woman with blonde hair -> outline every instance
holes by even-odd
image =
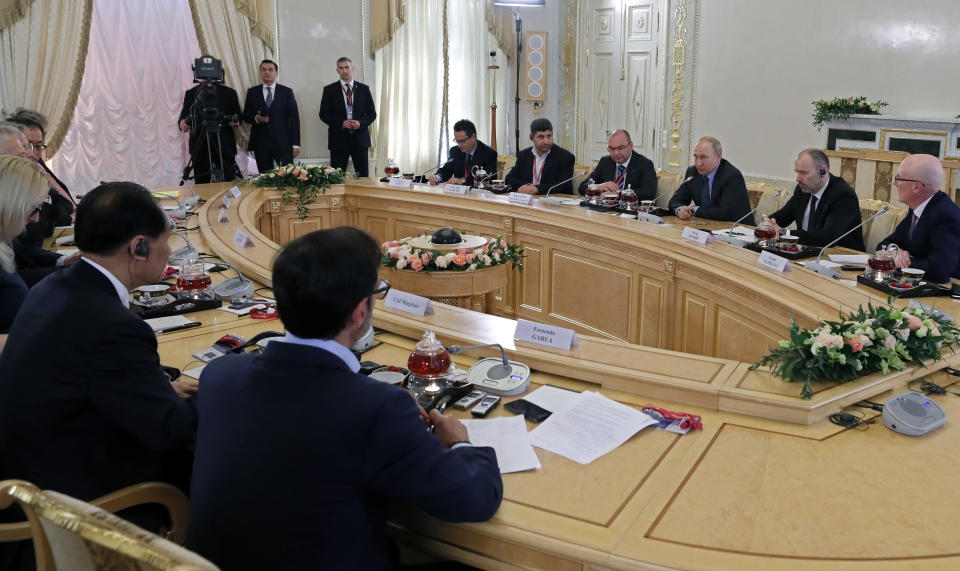
[[[22,232],[29,221],[35,220],[38,216],[40,208],[47,196],[49,184],[43,174],[32,161],[18,156],[0,156],[0,351],[5,343],[7,335],[20,306],[27,294],[27,287],[16,271],[13,252],[10,241]]]

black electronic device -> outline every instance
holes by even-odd
[[[220,308],[223,303],[220,299],[199,300],[191,299],[178,299],[161,305],[151,306],[142,306],[135,303],[130,303],[130,309],[139,315],[144,319],[163,317],[182,314],[210,309]]]
[[[224,72],[221,60],[207,56],[196,58],[191,66],[194,76],[194,82],[199,83],[205,81],[224,82]]]
[[[528,401],[521,399],[504,404],[504,409],[516,414],[521,414],[529,421],[538,423],[544,420],[550,416],[552,412]]]
[[[479,417],[485,417],[499,404],[501,397],[493,395],[488,395],[481,400],[480,403],[471,410],[471,415]]]
[[[487,393],[483,391],[473,391],[466,396],[456,401],[453,406],[458,409],[465,410],[469,408],[481,400],[483,397],[487,396]]]
[[[372,361],[366,360],[368,361],[361,361],[359,373],[364,375],[368,375],[377,369],[381,368],[383,365]]]

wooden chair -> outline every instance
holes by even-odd
[[[869,253],[875,251],[878,244],[884,239],[891,234],[906,213],[906,209],[892,206],[889,211],[865,224],[862,229],[866,251]],[[862,220],[864,220],[877,213],[882,207],[890,205],[882,200],[859,200]]]
[[[774,194],[782,189],[766,183],[758,182],[751,182],[746,184],[750,203],[750,208],[755,209],[762,200]],[[763,204],[754,216],[758,223],[761,216],[768,216],[779,209],[779,208],[785,201],[784,196],[788,201],[789,197],[785,190],[777,200],[769,200]]]
[[[893,206],[902,207],[893,184],[893,179],[897,172],[900,163],[909,153],[894,151],[862,150],[824,150],[830,161],[830,171],[841,175],[856,192],[860,199],[871,199],[888,202]],[[960,159],[941,159],[944,170],[944,178],[940,187],[945,192],[956,202],[960,203],[960,193],[956,190],[960,168]]]
[[[516,158],[508,155],[498,155],[497,160],[497,179],[504,179],[509,171],[516,162]]]
[[[38,571],[46,571],[74,569],[203,570],[218,569],[212,563],[170,541],[142,529],[110,513],[140,504],[155,503],[163,505],[168,511],[173,525],[167,537],[181,543],[185,535],[189,506],[187,498],[175,487],[165,483],[151,482],[130,486],[87,503],[53,491],[42,491],[28,482],[17,480],[0,481],[0,510],[8,507],[15,501],[21,506],[28,521],[10,524],[0,524],[0,542],[33,539]]]
[[[680,174],[660,169],[656,169],[656,173],[658,178],[657,187],[657,198],[655,203],[656,207],[667,208],[670,200],[680,183],[681,178]]]

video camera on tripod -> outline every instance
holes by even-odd
[[[199,128],[208,133],[217,133],[224,122],[229,123],[239,123],[240,119],[239,115],[224,115],[220,108],[217,85],[224,83],[224,73],[221,60],[205,56],[196,59],[191,67],[194,75],[193,82],[199,84],[195,101],[195,107],[185,120],[192,130]]]
[[[231,127],[240,124],[240,116],[235,113],[228,115],[224,113],[222,105],[226,105],[229,111],[239,111],[238,103],[230,104],[229,99],[236,101],[236,93],[224,85],[224,72],[221,60],[210,56],[202,56],[195,59],[191,67],[194,77],[193,82],[197,84],[193,100],[182,120],[189,126],[190,136],[190,159],[185,168],[180,183],[181,187],[194,169],[194,164],[200,156],[200,170],[194,173],[194,179],[204,183],[209,175],[209,182],[220,182],[228,178],[232,179],[237,170],[234,161],[235,148],[223,149],[221,139],[226,138],[227,143],[231,148],[235,145]]]

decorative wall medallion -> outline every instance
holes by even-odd
[[[275,201],[271,201],[271,212],[274,213],[279,213],[282,209],[282,202],[279,200],[273,200]]]
[[[331,197],[331,206],[335,208],[336,208],[340,207],[341,203],[341,197],[337,196],[338,197]]]
[[[633,6],[628,9],[627,32],[627,39],[632,40],[648,40],[652,39],[652,31],[649,24],[651,17],[651,8],[648,4],[643,6]]]
[[[675,265],[673,260],[665,260],[664,265],[664,271],[666,279],[672,281],[675,279]]]
[[[505,218],[503,221],[503,226],[505,230],[512,232],[513,228],[513,224],[514,222],[512,218]]]

